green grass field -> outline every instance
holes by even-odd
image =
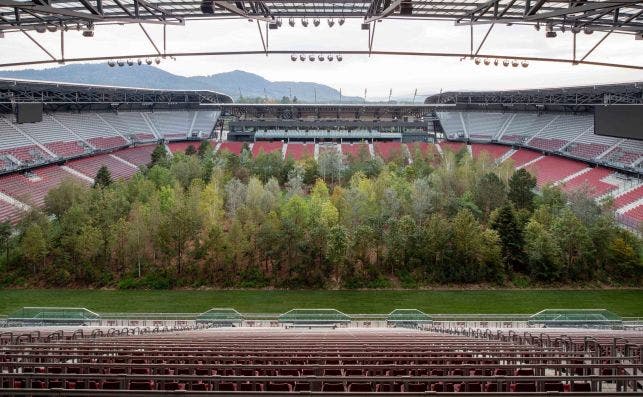
[[[502,290],[468,291],[446,290],[432,291],[426,290],[340,291],[260,291],[256,290],[212,291],[122,291],[90,290],[10,290],[0,290],[0,314],[6,314],[25,306],[54,306],[83,307],[100,312],[166,312],[199,313],[213,307],[231,307],[245,313],[282,313],[293,308],[334,308],[347,313],[387,313],[396,308],[416,308],[428,313],[470,313],[531,314],[546,308],[600,308],[610,310],[622,316],[643,316],[643,289],[629,290]]]

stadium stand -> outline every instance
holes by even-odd
[[[395,157],[407,158],[407,150],[406,145],[402,144],[399,142],[376,142],[372,145],[374,146],[375,153],[381,157],[385,160],[389,160]]]
[[[286,151],[286,157],[291,157],[295,160],[301,160],[307,158],[313,158],[315,149],[315,144],[307,143],[298,143],[292,142],[288,143]]]
[[[195,116],[195,112],[173,111],[160,111],[158,112],[147,113],[146,115],[160,136],[169,140],[184,140],[189,137],[190,130]]]
[[[195,119],[190,132],[198,134],[204,134],[209,137],[212,132],[220,114],[220,111],[197,111]]]
[[[530,164],[525,168],[537,177],[537,186],[541,187],[547,184],[552,184],[562,180],[587,168],[585,164],[580,162],[556,156],[547,156]]]
[[[466,145],[462,142],[447,141],[443,141],[439,143],[439,144],[443,151],[446,150],[456,153],[460,152],[462,149],[466,148]]]
[[[24,212],[21,208],[10,203],[1,198],[0,199],[0,221],[7,221],[15,225],[19,221],[21,217]]]
[[[635,202],[643,197],[643,184],[637,187],[615,197],[613,203],[615,208],[621,208]]]
[[[243,142],[239,142],[227,141],[221,144],[218,150],[219,151],[225,151],[238,155],[240,154],[243,148]]]
[[[556,116],[552,114],[542,114],[542,115],[531,113],[516,113],[505,129],[499,140],[510,143],[523,143],[543,129],[549,124],[555,120]]]
[[[519,168],[537,159],[542,156],[541,153],[536,152],[531,150],[523,149],[519,149],[508,158],[513,161],[515,168]]]
[[[199,146],[200,142],[198,141],[184,141],[180,142],[171,142],[166,145],[169,149],[171,153],[185,153],[188,147],[192,146],[195,150],[197,150]]]
[[[128,179],[138,171],[138,169],[120,160],[109,154],[98,155],[69,161],[66,165],[71,168],[93,179],[96,175],[98,171],[103,165],[107,167],[110,172],[112,179],[116,180],[121,179]]]
[[[39,207],[43,206],[45,197],[47,193],[65,179],[78,179],[72,174],[67,172],[57,165],[50,165],[28,171],[24,173],[16,173],[0,176],[0,192],[29,205],[33,205]],[[91,177],[95,176],[95,172]]]
[[[27,123],[14,126],[45,146],[48,149],[58,156],[65,158],[84,154],[91,151],[91,147],[83,139],[66,128],[49,115],[44,114],[42,123]]]
[[[588,189],[588,193],[593,197],[600,197],[616,189],[617,186],[603,181],[604,178],[614,173],[612,171],[603,167],[596,167],[565,182],[563,188],[564,190],[569,192],[580,189]]]
[[[157,139],[156,135],[148,122],[141,112],[119,112],[117,113],[101,113],[100,117],[108,123],[122,135],[126,136],[132,141],[140,142],[153,141]]]
[[[638,164],[639,169],[643,167],[641,162],[643,155],[643,141],[635,141],[623,139],[612,149],[604,155],[604,159],[609,162],[619,166],[631,166]]]
[[[151,155],[157,145],[153,144],[148,144],[146,145],[136,146],[117,151],[114,155],[128,162],[137,166],[143,166],[148,165],[151,161]]]
[[[256,156],[263,152],[265,154],[276,152],[281,152],[284,144],[280,141],[259,141],[255,142],[252,148],[252,152],[253,156]]]
[[[103,120],[97,113],[55,113],[52,117],[63,125],[67,129],[87,142],[94,147],[100,149],[111,149],[124,146],[129,143],[123,136],[118,133],[116,129]]]
[[[508,153],[511,148],[507,146],[490,144],[473,143],[471,144],[472,154],[473,158],[479,158],[483,153],[487,153],[492,159],[497,160],[501,158]]]
[[[582,134],[588,131],[593,125],[593,116],[559,115],[538,132],[532,139],[527,141],[527,145],[537,148],[551,151],[555,151],[560,149],[568,143],[572,141]]]
[[[0,117],[0,154],[10,156],[7,160],[9,165],[34,164],[44,162],[52,158],[47,153],[40,148],[24,135],[16,128],[14,128],[13,124],[5,118]]]
[[[353,158],[358,158],[363,155],[370,157],[370,153],[368,145],[364,143],[359,143],[349,144],[345,143],[341,145],[341,150],[345,157],[348,158],[352,157]]]
[[[489,140],[496,136],[499,133],[510,118],[505,113],[491,113],[469,112],[460,114],[465,123],[468,135],[471,140]]]
[[[641,369],[640,357],[643,338],[640,333],[608,330],[538,329],[540,337],[532,335],[533,328],[486,333],[482,330],[446,330],[435,327],[430,331],[405,330],[397,328],[314,330],[307,331],[263,328],[225,328],[168,332],[116,329],[87,332],[33,332],[16,344],[17,336],[2,334],[3,359],[0,363],[2,387],[9,393],[26,394],[44,389],[109,390],[154,391],[273,392],[326,393],[471,392],[504,393],[587,392],[608,393],[640,391]]]
[[[592,130],[585,133],[578,137],[575,141],[570,143],[564,150],[571,155],[577,157],[590,160],[598,158],[609,149],[617,144],[621,139],[611,137],[595,135]]]

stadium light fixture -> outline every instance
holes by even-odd
[[[82,33],[83,37],[94,37],[94,28],[93,24],[89,23],[86,28],[83,29]]]
[[[313,55],[309,55],[309,58],[308,58],[310,62],[314,62],[315,60],[315,56]]]
[[[338,22],[339,26],[341,26],[345,23],[345,19],[346,18],[343,17],[339,18]]]
[[[297,56],[295,54],[291,54],[291,61],[293,61],[293,62],[297,61]]]
[[[540,23],[536,23],[534,26],[534,28],[536,31],[540,31]]]
[[[153,63],[152,59],[148,58],[146,60],[146,64],[149,65],[151,65]]]
[[[313,24],[316,28],[317,27],[320,25],[320,19],[318,18],[314,18],[313,20]]]
[[[571,29],[572,33],[577,34],[581,32],[581,28],[577,26],[573,26]]]
[[[517,67],[519,66],[519,62],[517,60],[513,60],[512,62],[511,60],[512,67]]]
[[[325,58],[323,54],[319,54],[318,59],[321,63],[322,62],[326,59]]]
[[[331,62],[335,59],[334,58],[332,54],[328,54],[327,57],[328,61]]]
[[[0,30],[0,38],[4,38],[4,31]]]
[[[45,33],[46,31],[47,30],[45,25],[44,24],[40,24],[36,26],[35,29],[37,33]]]
[[[139,59],[138,58],[137,63],[139,66],[142,65],[142,61],[143,60]]]
[[[553,24],[551,23],[547,23],[546,28],[546,38],[553,38],[557,37],[557,33],[554,30]]]
[[[504,67],[508,67],[510,63],[508,59],[507,61],[506,59],[502,61],[502,63]]]
[[[157,65],[160,64],[161,60],[159,57],[156,57],[155,60],[155,62]]]
[[[635,34],[635,40],[643,40],[643,32]],[[1,30],[0,33],[0,38],[4,37],[3,36]]]
[[[125,63],[123,60],[119,60],[118,59],[117,64],[119,67],[123,67]]]
[[[301,21],[301,23],[303,27],[307,27],[308,26],[308,22],[307,18],[302,18]]]
[[[594,30],[588,27],[585,27],[584,29],[584,33],[588,35],[589,35],[593,34]]]
[[[481,63],[481,60],[478,58],[475,58],[474,62],[477,66],[478,65]]]
[[[529,65],[528,61],[524,60],[521,62],[521,66],[524,68],[527,68]]]
[[[127,61],[128,66],[133,66],[134,63],[133,60],[129,59]]]
[[[327,21],[329,27],[332,28],[335,24],[335,22],[333,18],[329,18]]]
[[[339,53],[336,57],[336,58],[338,62],[342,62],[343,58],[344,57],[340,54]]]
[[[294,18],[290,17],[288,22],[289,26],[293,27],[295,26],[295,22]]]
[[[499,61],[498,59],[494,59],[493,64],[494,62],[494,66],[498,66],[499,65]]]
[[[54,24],[47,24],[46,27],[47,30],[52,33],[57,31],[58,30],[58,26]]]
[[[490,64],[490,60],[485,58],[484,61],[483,60],[485,66],[491,65]]]
[[[113,60],[108,60],[108,62],[107,62],[109,66],[109,67],[113,67],[116,66],[116,62]]]

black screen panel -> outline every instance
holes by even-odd
[[[643,105],[608,105],[604,106],[596,106],[594,116],[594,130],[595,134],[616,137],[643,140]]]
[[[22,103],[16,105],[16,113],[17,123],[28,123],[41,122],[43,118],[43,103]]]

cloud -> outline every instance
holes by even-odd
[[[189,76],[211,74],[239,69],[259,74],[270,80],[314,81],[342,89],[345,95],[362,95],[366,87],[371,97],[386,97],[392,87],[394,96],[411,95],[416,88],[419,93],[433,93],[441,90],[486,90],[579,85],[641,80],[642,72],[631,70],[534,62],[528,69],[476,66],[470,60],[460,61],[456,58],[346,55],[343,62],[291,62],[289,55],[248,55],[244,56],[190,57],[163,61],[159,67],[172,73]],[[469,53],[469,26],[456,26],[451,22],[438,21],[386,20],[375,25],[374,50],[385,50]],[[167,51],[172,52],[234,51],[238,50],[261,51],[262,47],[257,24],[242,20],[200,20],[187,22],[186,26],[167,26]],[[324,20],[319,27],[297,25],[294,29],[285,22],[280,29],[268,31],[270,49],[302,53],[308,50],[334,51],[367,49],[368,33],[360,29],[359,20],[349,20],[342,26],[328,27]],[[536,31],[532,26],[495,25],[480,52],[486,54],[550,57],[571,57],[572,35],[569,31],[555,39],[545,39],[543,31]],[[66,32],[65,51],[67,57],[107,56],[122,57],[129,54],[154,52],[153,48],[138,25],[97,26],[94,38],[83,38],[80,32]],[[642,42],[636,41],[631,37],[613,34],[588,58],[605,62],[643,64]],[[22,34],[13,33],[0,40],[1,63],[47,59],[46,55]],[[32,34],[55,55],[59,54],[59,33]],[[604,33],[577,36],[578,54],[583,54],[599,40]],[[162,25],[145,25],[148,31],[158,46],[162,47]],[[489,25],[476,25],[474,29],[474,49],[478,46]]]

